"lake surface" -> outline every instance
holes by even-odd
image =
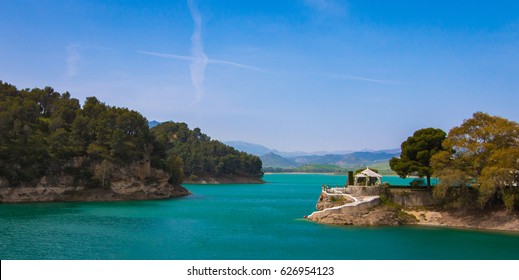
[[[519,234],[411,226],[399,227],[344,227],[315,224],[302,218],[313,212],[322,184],[341,185],[346,181],[346,176],[268,174],[264,179],[269,183],[261,185],[185,185],[193,192],[192,196],[176,199],[155,201],[62,203],[0,204],[0,259],[339,259],[519,259]]]

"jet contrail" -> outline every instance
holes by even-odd
[[[190,11],[192,17],[195,25],[195,28],[191,38],[192,45],[191,50],[192,55],[194,58],[191,62],[190,67],[191,77],[192,83],[195,89],[196,96],[195,103],[200,101],[204,93],[203,83],[205,78],[205,69],[208,63],[208,59],[204,51],[202,41],[202,18],[200,13],[193,0],[188,0],[188,4]]]
[[[208,58],[207,61],[208,64],[219,64],[235,66],[235,67],[247,69],[266,73],[269,72],[265,70],[260,68],[244,64],[242,64],[230,61],[213,59]],[[167,58],[180,60],[193,61],[198,59],[197,57],[191,56],[187,56],[171,54],[153,52],[145,51],[136,51],[136,52],[147,55],[152,56]]]

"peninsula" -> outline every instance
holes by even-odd
[[[316,211],[307,217],[311,221],[326,224],[336,225],[381,226],[416,225],[450,227],[519,232],[519,216],[515,213],[510,213],[502,209],[498,209],[490,211],[460,211],[443,207],[440,200],[435,199],[431,191],[417,188],[399,189],[392,189],[387,186],[347,186],[335,188],[324,188],[319,197],[316,206]]]
[[[401,156],[390,160],[390,167],[403,178],[410,175],[426,178],[426,183],[422,180],[416,180],[409,186],[401,188],[381,184],[380,175],[368,169],[354,175],[349,173],[349,182],[346,187],[333,189],[323,188],[317,207],[318,211],[309,216],[310,220],[325,223],[335,224],[378,225],[419,224],[464,227],[500,230],[519,231],[519,124],[498,116],[492,116],[481,112],[477,112],[459,126],[451,129],[448,135],[440,129],[428,128],[418,130],[401,145]],[[431,186],[431,176],[438,178],[438,185]]]
[[[88,97],[82,105],[67,92],[59,93],[50,87],[18,90],[15,86],[0,81],[0,203],[47,201],[99,201],[161,199],[189,195],[189,191],[179,185],[185,181],[196,182],[207,180],[211,183],[226,182],[250,182],[261,183],[261,160],[257,157],[236,150],[208,137],[198,127],[192,130],[184,123],[167,122],[150,129],[146,118],[136,111],[107,105],[94,97]]]

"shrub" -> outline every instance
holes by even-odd
[[[425,186],[425,181],[421,178],[417,179],[414,179],[414,180],[410,182],[410,186],[413,187],[421,187]]]

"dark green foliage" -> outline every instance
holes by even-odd
[[[46,136],[48,129],[48,112],[52,109],[41,101],[43,94],[42,92],[35,92],[33,95],[26,91],[18,91],[14,86],[0,82],[0,176],[6,178],[13,184],[17,184],[21,182],[30,181],[40,177],[45,173],[46,167],[45,161],[48,159],[47,141]]]
[[[348,171],[347,180],[347,185],[351,186],[354,185],[354,176],[353,171]]]
[[[430,187],[430,180],[433,170],[430,163],[431,157],[440,151],[444,150],[442,143],[446,137],[446,133],[442,129],[426,128],[415,131],[414,134],[401,144],[401,150],[402,150],[400,158],[391,158],[390,163],[391,169],[404,178],[408,175],[415,173],[419,176],[427,178],[427,186]]]
[[[414,179],[414,180],[410,182],[410,186],[413,187],[423,187],[425,184],[424,180],[420,178],[418,179]]]
[[[167,157],[166,166],[166,170],[172,175],[169,182],[173,184],[179,184],[183,181],[184,177],[184,164],[182,158],[178,156],[172,154]]]
[[[133,163],[150,161],[152,167],[163,170],[170,174],[169,183],[178,184],[186,177],[194,178],[207,175],[214,176],[226,176],[235,175],[259,178],[263,175],[261,171],[262,165],[260,158],[236,150],[219,142],[211,139],[197,128],[190,130],[186,124],[169,122],[161,124],[150,131],[147,120],[140,113],[125,108],[111,107],[101,102],[95,97],[88,97],[82,107],[77,99],[73,99],[68,92],[61,94],[48,87],[42,89],[20,90],[9,84],[0,81],[0,177],[8,180],[11,186],[16,186],[22,183],[35,183],[44,176],[51,178],[66,175],[72,176],[75,183],[82,183],[92,188],[100,187],[104,188],[109,187],[111,175],[115,167],[128,165]],[[156,183],[155,179],[150,177],[145,180],[147,184]]]
[[[164,122],[151,129],[151,131],[157,140],[159,145],[166,148],[167,162],[170,172],[177,174],[183,173],[186,178],[194,178],[203,177],[208,175],[225,176],[234,175],[259,178],[264,174],[261,172],[262,163],[259,157],[250,155],[246,153],[237,151],[233,148],[215,140],[211,140],[209,136],[203,134],[199,128],[190,130],[186,123]]]
[[[93,97],[88,97],[82,109],[78,100],[71,98],[68,92],[61,94],[48,87],[43,89],[19,90],[15,87],[6,83],[0,82],[0,177],[6,178],[13,187],[23,182],[28,183],[34,182],[45,175],[56,176],[63,174],[72,175],[76,180],[86,182],[92,186],[98,183],[89,169],[95,164],[106,163],[107,167],[113,163],[123,165],[152,158],[157,164],[162,163],[155,158],[165,155],[164,151],[154,147],[155,139],[149,130],[147,120],[137,112],[122,108],[108,106]],[[80,166],[73,166],[73,161],[78,158],[82,158]],[[101,185],[106,184],[101,179]]]

